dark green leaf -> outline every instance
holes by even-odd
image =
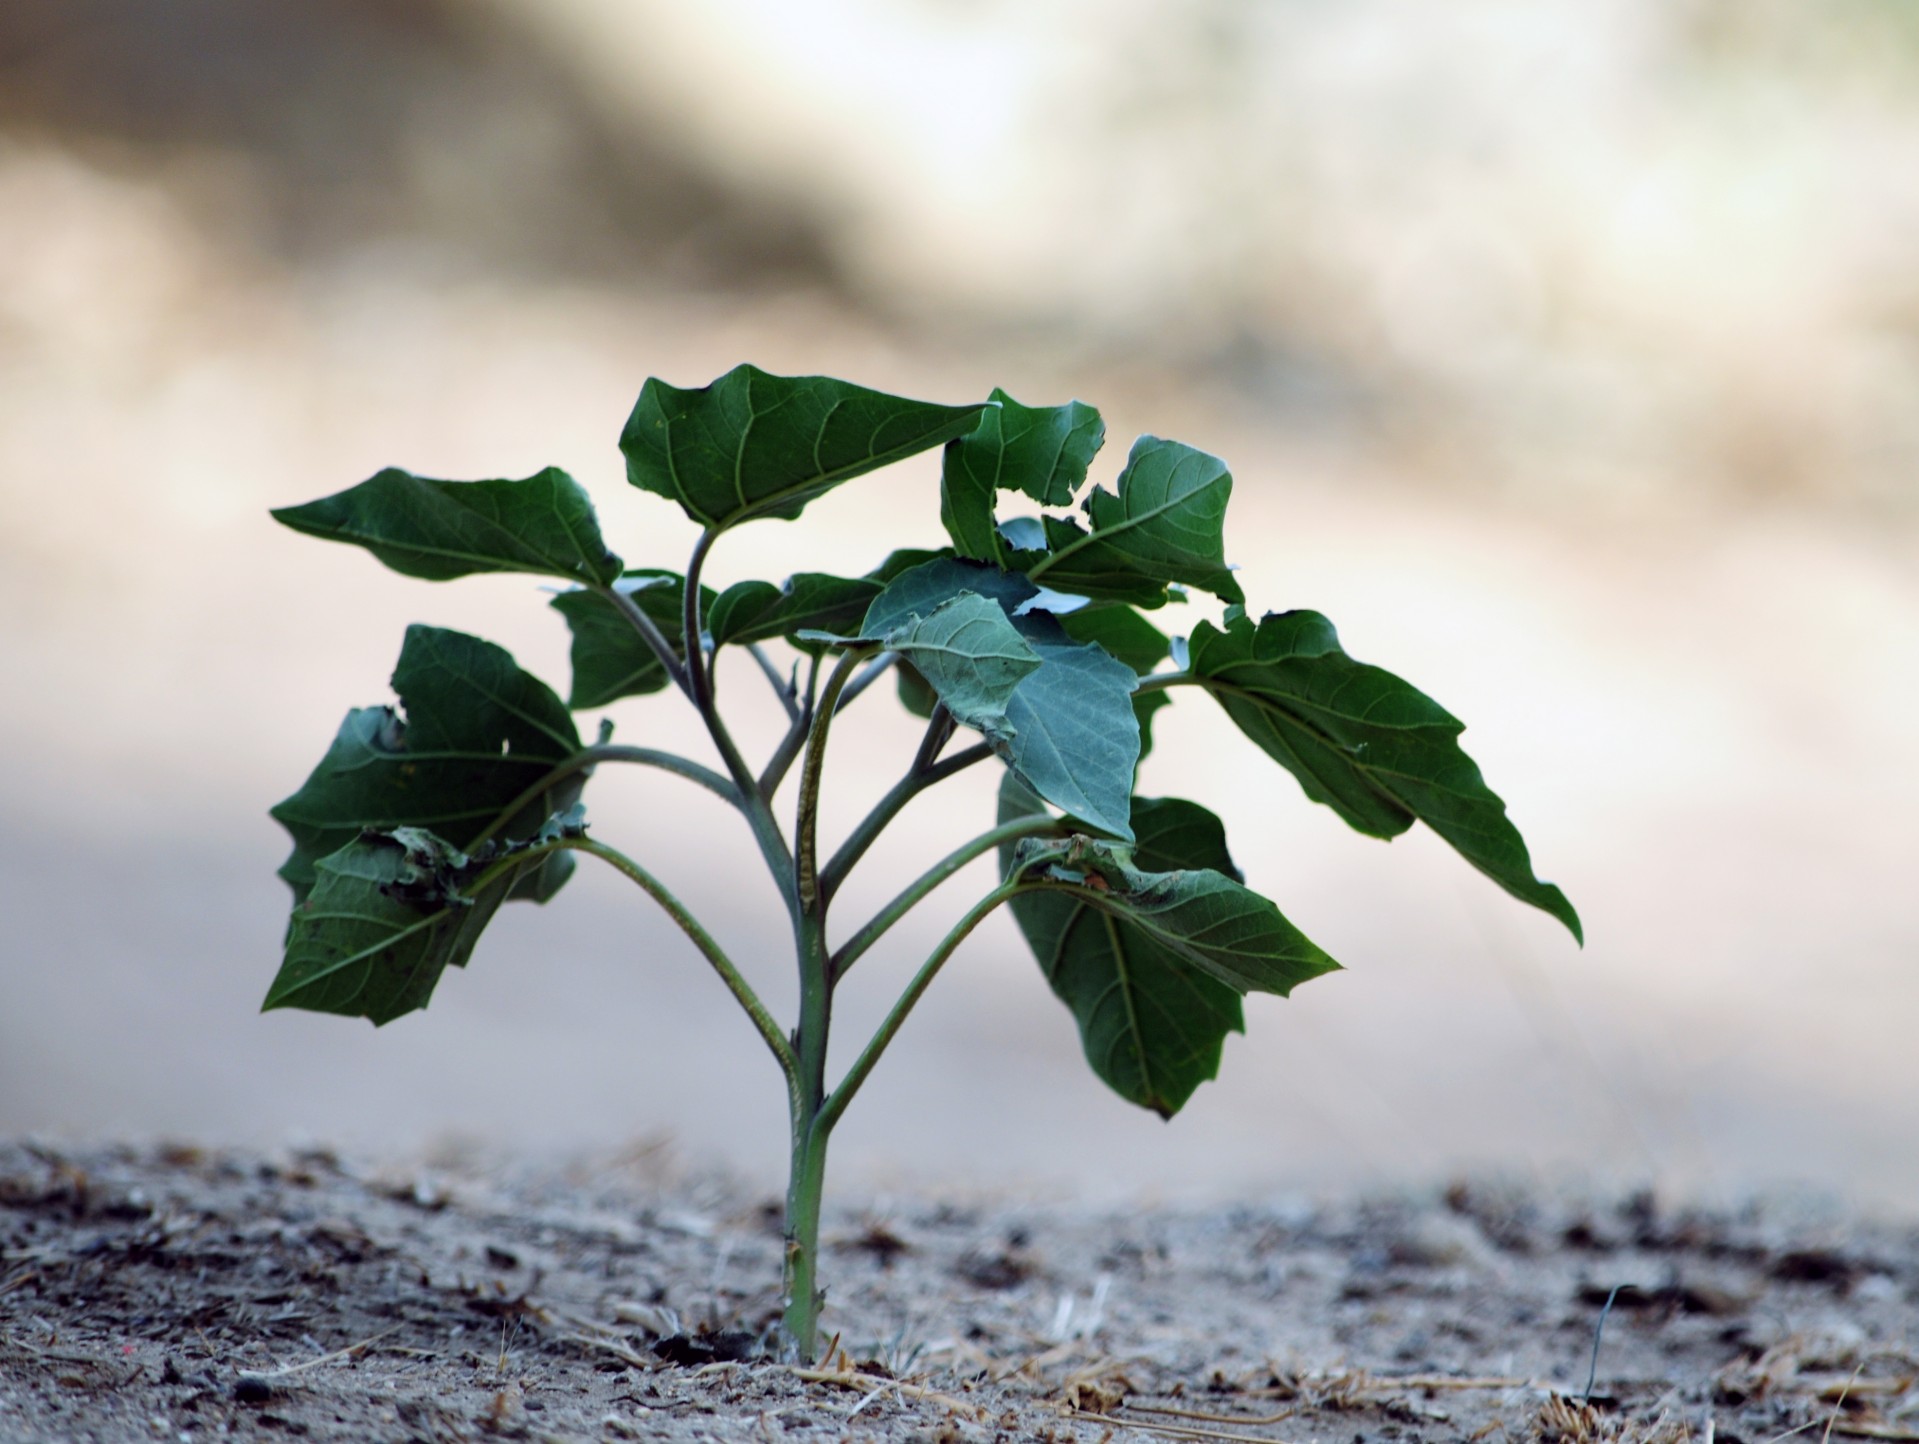
[[[559,594],[550,604],[564,616],[571,633],[572,682],[568,702],[575,709],[601,708],[622,697],[655,693],[669,684],[666,668],[620,608],[597,591],[583,589]],[[624,574],[613,586],[627,595],[656,624],[678,657],[684,658],[683,627],[684,578],[676,572],[654,569],[635,569]],[[703,614],[715,604],[714,592],[701,588]]]
[[[1129,865],[1118,862],[1119,854],[1052,842],[1005,846],[1000,855],[1004,874],[1022,866],[1051,877],[1058,885],[1016,897],[1009,905],[1054,991],[1075,1014],[1087,1059],[1097,1075],[1125,1099],[1171,1118],[1201,1083],[1216,1077],[1226,1034],[1244,1030],[1240,994],[1252,989],[1279,993],[1337,966],[1282,918],[1272,904],[1241,886],[1217,817],[1195,804],[1177,799],[1134,798],[1131,809],[1138,840]],[[1041,811],[1039,800],[1010,774],[1001,787],[1000,818],[1004,821]]]
[[[309,896],[294,909],[284,960],[262,1010],[290,1007],[368,1018],[377,1026],[426,1005],[445,966],[464,966],[489,920],[528,872],[544,872],[561,853],[532,856],[516,868],[513,856],[583,830],[576,811],[550,819],[532,840],[502,847],[492,843],[471,858],[427,830],[415,828],[364,832],[317,863],[317,880]]]
[[[458,632],[416,625],[408,630],[392,683],[406,712],[404,717],[388,706],[351,711],[326,755],[301,788],[271,811],[293,837],[294,849],[279,873],[302,899],[314,884],[316,863],[354,840],[363,829],[426,828],[461,849],[486,830],[528,789],[583,750],[568,710],[544,684],[519,668],[503,648]],[[531,836],[553,814],[573,806],[584,786],[584,772],[576,770],[521,806],[496,835],[511,841]],[[562,852],[519,882],[521,896],[543,897],[559,887],[574,860]]]
[[[873,577],[846,578],[820,573],[796,573],[779,587],[763,581],[745,581],[721,591],[707,612],[707,631],[715,645],[742,645],[811,630],[845,634],[855,631],[885,584]]]
[[[1579,917],[1559,888],[1535,878],[1527,847],[1477,767],[1457,744],[1464,726],[1428,697],[1388,671],[1354,661],[1342,651],[1330,621],[1313,611],[1268,614],[1257,626],[1240,614],[1223,631],[1203,622],[1194,630],[1188,650],[1194,680],[1212,693],[1243,732],[1297,778],[1309,797],[1327,805],[1358,831],[1390,839],[1421,819],[1474,865],[1514,896],[1552,914],[1581,939]]]
[[[1097,411],[1077,401],[1060,407],[1029,408],[995,388],[990,405],[973,430],[947,443],[942,459],[941,520],[960,555],[997,563],[1003,561],[1003,548],[994,519],[998,491],[1017,490],[1048,506],[1068,506],[1104,440],[1104,425]]]
[[[1049,613],[1033,613],[1016,619],[1016,625],[1040,660],[1040,667],[1020,682],[1005,710],[1011,735],[988,739],[1023,780],[1049,802],[1103,832],[1130,841],[1129,806],[1140,749],[1139,728],[1131,701],[1137,674],[1093,644],[1073,642]]]
[[[930,719],[939,703],[938,695],[918,672],[908,663],[902,661],[895,664],[897,694],[901,705],[911,714],[924,719]]]
[[[1074,641],[1096,643],[1143,678],[1170,656],[1171,644],[1168,638],[1136,611],[1127,606],[1097,603],[1059,614],[1058,621]]]
[[[1168,600],[1168,583],[1187,583],[1204,589],[1229,602],[1243,602],[1243,596],[1223,558],[1223,521],[1233,482],[1221,460],[1182,444],[1143,435],[1136,443],[1113,494],[1095,487],[1082,503],[1091,531],[1070,518],[1045,517],[1047,552],[1028,568],[1028,575],[1053,590],[1153,608]]]
[[[826,377],[781,377],[742,365],[705,388],[681,390],[654,379],[647,381],[621,435],[630,483],[678,501],[692,519],[716,531],[758,517],[797,518],[806,504],[847,480],[938,445],[972,428],[985,405],[945,406],[896,397]]]
[[[563,470],[548,468],[526,479],[455,482],[432,480],[391,468],[348,490],[301,506],[276,509],[271,515],[291,528],[317,537],[362,545],[393,570],[436,581],[485,572],[522,572],[557,576],[580,582],[610,582],[621,573],[621,560],[605,548],[591,503],[580,485]]]

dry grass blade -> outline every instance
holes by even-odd
[[[822,1383],[869,1393],[891,1390],[908,1397],[939,1404],[953,1412],[962,1414],[978,1422],[984,1422],[988,1417],[987,1410],[951,1395],[904,1381],[887,1379],[847,1369],[813,1369],[796,1366],[785,1366],[788,1373],[806,1382]]]

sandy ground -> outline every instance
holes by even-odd
[[[1919,1231],[1753,1203],[1732,1213],[1669,1209],[1648,1193],[1602,1201],[1456,1183],[1443,1193],[1118,1213],[989,1197],[873,1196],[831,1212],[827,1330],[838,1344],[818,1370],[778,1364],[759,1352],[777,1308],[778,1206],[732,1183],[665,1176],[645,1158],[605,1159],[553,1173],[477,1166],[366,1172],[322,1149],[293,1154],[0,1145],[0,1432],[11,1444],[293,1438],[317,1441],[622,1440],[1102,1441],[1115,1439],[1768,1441],[1815,1429],[1825,1438],[1919,1439]]]

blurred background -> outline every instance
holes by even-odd
[[[340,490],[390,463],[450,479],[573,470],[630,563],[681,566],[693,533],[673,507],[625,487],[615,437],[644,378],[701,385],[742,360],[943,400],[1093,401],[1108,418],[1107,482],[1137,431],[1174,436],[1226,456],[1238,479],[1227,538],[1254,609],[1323,609],[1355,656],[1400,671],[1470,723],[1466,744],[1588,926],[1585,952],[1418,830],[1388,847],[1348,832],[1194,697],[1164,715],[1142,788],[1215,806],[1245,873],[1349,969],[1284,1001],[1254,999],[1220,1075],[1170,1127],[1105,1095],[1008,918],[994,918],[950,966],[836,1139],[836,1188],[998,1187],[1173,1198],[1429,1181],[1460,1171],[1657,1186],[1684,1197],[1803,1185],[1908,1214],[1919,1196],[1919,844],[1919,9],[1901,0],[1461,0],[1440,9],[1403,0],[827,0],[800,8],[771,0],[7,0],[0,33],[0,1132],[332,1143],[367,1152],[660,1148],[776,1186],[784,1165],[783,1101],[774,1068],[694,952],[619,878],[588,867],[551,907],[513,906],[430,1009],[390,1026],[257,1010],[285,926],[284,837],[264,811],[303,780],[348,707],[379,703],[407,621],[484,633],[564,691],[566,632],[530,578],[423,584],[273,526],[265,509]],[[603,772],[588,795],[600,834],[660,869],[787,1008],[785,929],[739,823],[667,775]],[[709,579],[867,568],[894,544],[938,542],[935,455],[724,542]],[[972,774],[913,807],[848,895],[875,904],[990,815],[991,778]],[[835,737],[829,827],[845,828],[907,762],[919,730],[877,693]],[[989,875],[976,868],[887,941],[842,998],[842,1055]],[[663,695],[614,708],[623,739],[701,749],[682,707]],[[743,728],[751,752],[774,739],[771,705]],[[750,710],[757,678],[737,667],[726,690]]]

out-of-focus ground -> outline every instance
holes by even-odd
[[[1222,453],[1238,477],[1228,543],[1254,607],[1323,609],[1356,655],[1401,671],[1470,723],[1467,745],[1589,927],[1584,953],[1418,831],[1388,848],[1349,833],[1193,698],[1165,715],[1142,788],[1214,805],[1247,876],[1350,969],[1283,1002],[1255,1000],[1221,1074],[1169,1128],[1105,1095],[1007,919],[989,922],[940,982],[836,1141],[837,1176],[1191,1196],[1411,1178],[1462,1168],[1638,1180],[1709,1194],[1793,1181],[1906,1211],[1919,1187],[1919,929],[1911,905],[1919,748],[1919,21],[1900,3],[1358,4],[713,4],[165,4],[15,0],[0,17],[0,1133],[162,1134],[404,1150],[452,1138],[549,1151],[671,1136],[682,1153],[771,1177],[784,1152],[777,1076],[692,950],[617,879],[586,870],[549,909],[511,908],[429,1011],[386,1028],[255,1008],[275,965],[286,904],[269,804],[298,786],[347,707],[379,701],[406,621],[476,630],[563,686],[565,631],[526,578],[427,586],[272,526],[264,509],[337,490],[390,463],[449,478],[572,469],[630,561],[679,566],[693,533],[670,507],[625,488],[613,440],[645,376],[698,385],[742,360],[957,401],[1001,385],[1026,401],[1099,403],[1114,439],[1100,478],[1139,430]],[[780,919],[733,820],[670,777],[598,778],[594,825],[658,867],[786,1005]],[[726,541],[712,578],[866,567],[894,544],[938,539],[932,457]],[[877,902],[989,814],[983,775],[919,803],[847,899]],[[909,756],[916,730],[876,697],[835,740],[840,828]],[[845,1048],[986,875],[961,879],[848,985]],[[662,697],[615,710],[624,737],[698,749],[684,710]]]

